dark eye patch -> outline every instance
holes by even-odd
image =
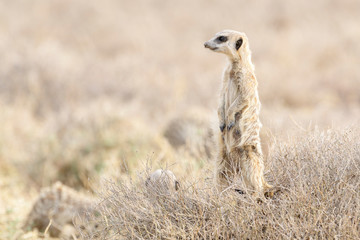
[[[217,39],[217,41],[221,42],[225,42],[229,39],[225,36],[219,36]]]
[[[236,43],[236,47],[235,45],[237,51],[241,46],[243,42],[243,39],[241,38],[237,40]]]

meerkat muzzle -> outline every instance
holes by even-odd
[[[205,48],[210,48],[208,49],[214,50],[218,48],[216,47],[211,45],[211,43],[207,42],[205,42],[204,45]]]

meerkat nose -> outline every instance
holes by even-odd
[[[204,45],[205,48],[208,48],[209,47],[209,43],[207,42],[205,42]]]

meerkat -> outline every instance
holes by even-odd
[[[73,223],[73,219],[76,214],[81,214],[86,212],[93,208],[96,203],[95,199],[81,194],[71,188],[64,185],[60,182],[57,182],[50,187],[42,189],[23,225],[23,229],[26,231],[36,228],[41,232],[47,231],[51,236],[56,237],[62,235],[63,229],[67,229],[71,228],[73,232],[76,232]]]
[[[180,185],[175,176],[170,170],[166,170],[158,169],[157,170],[151,173],[145,182],[145,185],[150,192],[156,191],[155,192],[167,193],[171,193],[176,191],[179,189]]]
[[[225,30],[218,33],[211,39],[204,43],[205,48],[209,48],[212,51],[225,54],[228,59],[228,65],[224,71],[220,99],[220,105],[218,109],[219,127],[219,149],[217,159],[217,164],[216,177],[218,186],[222,189],[228,186],[238,173],[242,177],[246,186],[252,193],[256,195],[264,193],[272,187],[265,180],[263,174],[264,169],[262,152],[260,142],[259,132],[262,125],[259,119],[260,103],[257,89],[258,85],[251,59],[251,53],[247,36],[243,33],[231,30]]]

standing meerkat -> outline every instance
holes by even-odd
[[[240,173],[247,187],[254,192],[255,195],[265,192],[272,187],[265,180],[263,174],[264,169],[262,153],[259,134],[261,125],[259,118],[260,104],[257,87],[258,85],[254,71],[254,67],[251,61],[251,54],[247,36],[243,33],[231,30],[225,30],[218,33],[203,45],[213,51],[225,54],[229,60],[228,65],[224,71],[220,101],[220,105],[218,109],[218,114],[220,127],[219,142],[219,147],[217,159],[217,168],[216,175],[217,183],[222,189],[230,184],[236,174]]]

